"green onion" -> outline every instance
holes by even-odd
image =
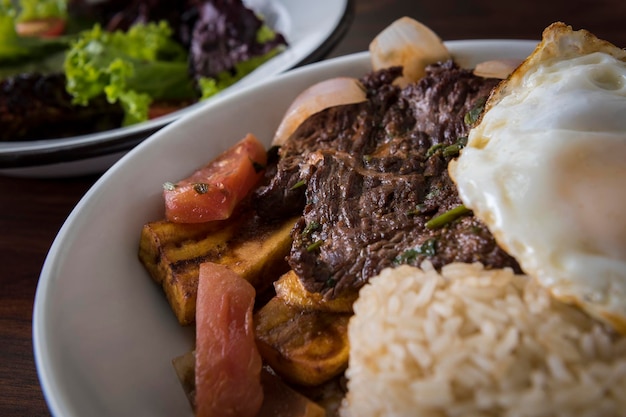
[[[306,250],[308,251],[306,252],[312,252],[317,250],[322,246],[323,242],[324,241],[318,240],[320,241],[316,241],[307,246]]]
[[[475,106],[465,115],[464,120],[465,123],[470,126],[477,122],[484,109],[486,103],[486,99],[484,97],[476,101]]]
[[[434,145],[433,145],[428,149],[426,154],[426,158],[430,158],[433,155],[440,149],[444,147],[445,145],[441,143],[439,143]]]
[[[307,184],[306,183],[304,180],[301,180],[294,184],[290,189],[290,190],[294,190],[303,186]]]
[[[459,154],[461,148],[459,145],[455,144],[454,145],[450,145],[443,149],[443,155],[444,157],[455,156]]]
[[[426,227],[429,229],[433,229],[441,227],[466,214],[472,211],[463,205],[460,205],[440,215],[433,218],[426,223]]]
[[[454,156],[458,155],[461,149],[465,147],[467,144],[468,138],[465,136],[458,138],[456,143],[452,145],[450,145],[444,148],[443,152],[443,156],[445,157]]]

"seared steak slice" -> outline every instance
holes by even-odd
[[[393,69],[374,73],[363,79],[370,99],[366,102],[327,109],[309,118],[294,134],[280,152],[281,157],[274,177],[259,192],[274,213],[286,213],[304,208],[303,216],[293,231],[294,242],[288,261],[308,290],[322,293],[330,298],[346,292],[356,291],[383,268],[403,263],[417,265],[428,258],[436,268],[455,261],[468,262],[479,261],[490,267],[510,266],[519,269],[515,260],[502,251],[484,225],[471,215],[465,215],[436,228],[426,227],[428,221],[462,204],[447,171],[448,162],[457,155],[469,131],[467,113],[475,114],[498,80],[479,78],[450,61],[429,67],[426,77],[418,83],[401,89],[390,84],[400,71]]]

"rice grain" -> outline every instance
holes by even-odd
[[[516,275],[510,270],[486,270],[479,264],[450,264],[439,273],[426,262],[421,269],[407,266],[384,270],[362,289],[354,307],[355,314],[349,324],[350,362],[346,372],[348,393],[341,407],[341,417],[485,416],[528,417],[626,417],[626,339],[574,307],[555,300],[548,292],[526,276]]]

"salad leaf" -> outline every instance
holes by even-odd
[[[119,102],[125,110],[124,126],[147,120],[149,105],[156,99],[187,99],[197,97],[197,92],[188,74],[187,53],[184,48],[172,39],[171,30],[166,22],[162,21],[158,23],[136,24],[127,31],[106,32],[97,24],[91,31],[84,31],[68,52],[64,66],[67,79],[67,90],[74,98],[74,104],[86,105],[93,99],[104,94],[111,103]]]
[[[284,39],[266,24],[262,23],[256,33],[255,42],[259,45],[271,45],[264,54],[262,48],[256,51],[257,55],[253,55],[248,58],[238,62],[235,62],[232,69],[222,71],[212,77],[200,75],[197,80],[201,93],[201,99],[204,100],[216,94],[237,82],[263,64],[280,53],[284,49],[285,43]],[[257,21],[261,21],[261,17],[256,16]]]
[[[20,0],[19,5],[20,11],[15,20],[19,22],[45,18],[67,18],[67,0]]]
[[[63,73],[65,57],[65,51],[62,50],[54,53],[47,54],[43,57],[35,59],[26,60],[21,62],[13,62],[10,64],[4,65],[0,64],[0,80],[15,76],[22,74],[28,74],[32,73],[45,74]]]
[[[227,71],[223,71],[213,78],[207,77],[201,77],[198,79],[198,83],[201,90],[201,99],[204,100],[216,94],[235,83],[253,71],[261,65],[281,52],[281,48],[276,48],[263,55],[254,57],[247,60],[235,64],[235,68],[233,72]]]
[[[190,62],[192,71],[196,79],[207,78],[223,78],[226,71],[238,77],[237,64],[265,55],[277,48],[283,48],[288,44],[283,36],[271,30],[255,12],[245,6],[241,0],[222,2],[210,2],[202,3],[198,8],[198,18],[193,27],[192,38],[190,50]]]
[[[7,60],[11,57],[22,54],[23,52],[21,47],[17,43],[18,36],[15,30],[15,17],[17,12],[10,0],[0,0],[0,62]]]
[[[15,6],[11,0],[0,0],[0,18],[3,17],[9,17],[12,19],[14,19],[17,13]]]
[[[0,66],[11,65],[29,60],[39,59],[66,49],[70,43],[70,37],[62,37],[51,39],[45,39],[25,37],[19,36],[15,29],[15,24],[18,17],[18,9],[16,9],[10,0],[0,0]]]

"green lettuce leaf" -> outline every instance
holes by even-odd
[[[6,65],[0,65],[0,80],[22,74],[35,73],[46,74],[63,73],[65,55],[65,51],[60,51],[55,53],[49,54],[44,57],[32,60],[27,60],[22,62],[18,62]]]
[[[16,20],[20,22],[45,18],[67,18],[67,0],[21,0],[18,2],[20,11],[16,18]]]
[[[15,6],[11,0],[0,0],[0,18],[3,17],[8,17],[12,19],[14,19],[17,14],[17,11]]]
[[[52,39],[46,39],[23,37],[19,36],[15,29],[15,24],[19,11],[15,8],[10,0],[0,0],[0,67],[9,65],[13,66],[23,62],[40,59],[52,54],[55,54],[67,48],[71,41],[71,37],[65,36]]]
[[[15,30],[15,18],[17,12],[10,0],[0,0],[0,63],[7,61],[12,57],[20,55],[24,53],[23,48],[19,46],[17,41],[19,37]]]
[[[171,100],[195,98],[197,93],[188,73],[187,52],[171,38],[171,30],[165,21],[134,26],[126,32],[107,32],[97,25],[91,30],[83,32],[68,52],[64,63],[68,92],[73,95],[75,104],[87,105],[91,99],[104,94],[111,103],[119,102],[125,110],[124,126],[147,120],[149,106],[156,99]]]

